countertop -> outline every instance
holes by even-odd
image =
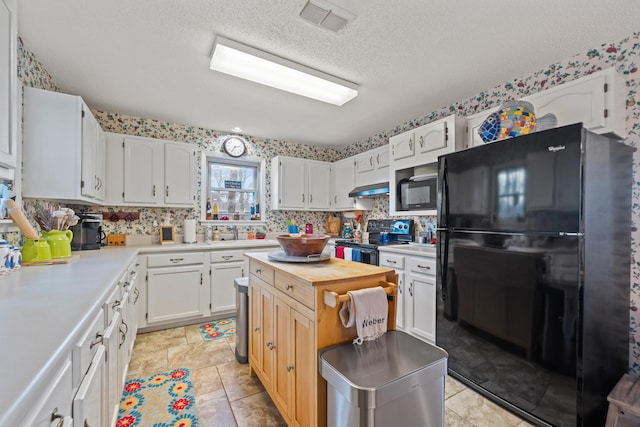
[[[246,256],[269,265],[275,269],[295,276],[307,284],[314,286],[328,285],[342,281],[357,278],[364,278],[377,275],[391,273],[395,276],[395,271],[389,268],[332,258],[321,261],[306,263],[274,261],[270,260],[267,253],[246,252]]]
[[[32,408],[28,403],[42,394],[42,387],[51,382],[70,355],[73,347],[104,302],[124,271],[139,254],[178,251],[204,251],[257,248],[279,246],[277,241],[268,239],[225,241],[204,243],[111,247],[105,247],[98,250],[73,252],[81,256],[77,261],[67,264],[25,266],[0,278],[0,372],[4,385],[0,390],[0,426],[18,426]]]
[[[400,245],[389,245],[381,246],[378,248],[380,252],[385,252],[398,253],[410,255],[427,256],[436,256],[436,245],[418,244],[402,244]]]

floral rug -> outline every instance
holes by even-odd
[[[203,324],[199,325],[198,329],[205,341],[209,341],[236,335],[236,325],[235,318],[222,319],[224,320],[213,321]]]
[[[125,384],[122,399],[120,405],[116,427],[197,427],[198,423],[194,390],[189,369],[180,368],[171,371],[158,374],[145,378],[137,378],[129,380]]]

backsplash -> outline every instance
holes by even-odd
[[[283,141],[243,135],[248,143],[248,154],[270,159],[277,154],[318,160],[335,161],[388,143],[390,137],[455,113],[466,116],[500,105],[507,100],[519,98],[576,79],[605,68],[613,67],[626,78],[628,88],[626,118],[628,135],[627,144],[636,147],[640,147],[640,104],[638,64],[640,64],[640,38],[638,33],[613,43],[607,43],[576,55],[525,77],[517,78],[471,97],[399,125],[394,128],[337,150],[290,143]],[[202,149],[216,152],[220,147],[220,137],[227,134],[217,131],[106,112],[93,111],[105,131],[173,140],[193,144]],[[640,372],[640,312],[640,267],[636,261],[640,239],[637,228],[640,212],[640,154],[636,152],[634,159],[634,177],[632,222],[634,227],[630,231],[632,239],[630,329],[630,366],[633,371]],[[184,218],[199,218],[199,209],[158,209],[139,208],[125,210],[140,212],[140,219],[132,222],[105,222],[105,232],[110,233],[121,233],[139,235],[151,235],[157,233],[152,224],[154,220],[160,222],[166,213],[170,213],[179,234]],[[18,76],[25,86],[31,86],[60,91],[53,78],[20,41],[18,56],[19,63]],[[323,232],[328,213],[272,211],[266,205],[264,212],[266,219],[265,229],[269,231],[283,231],[286,218],[293,217],[300,223],[312,222],[317,231]],[[387,218],[389,211],[388,201],[385,197],[374,198],[374,208],[365,214],[365,218]],[[436,223],[434,217],[414,218],[432,226]],[[267,205],[270,205],[270,173],[267,169]],[[42,201],[25,200],[28,212],[35,203],[47,203]],[[99,209],[103,211],[121,210],[113,207]]]

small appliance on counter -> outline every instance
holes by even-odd
[[[95,250],[100,249],[102,245],[102,241],[105,236],[102,230],[102,223],[101,214],[78,214],[79,218],[78,223],[70,228],[73,233],[73,238],[71,242],[71,249],[75,251],[80,250]]]
[[[336,240],[336,257],[374,265],[379,265],[378,258],[378,246],[387,245],[407,244],[413,242],[413,238],[415,231],[414,221],[410,219],[372,219],[367,222],[368,239],[357,242],[353,238],[342,240]],[[351,258],[345,256],[344,253],[351,253]],[[352,250],[344,250],[349,247]],[[355,250],[356,256],[353,256]]]

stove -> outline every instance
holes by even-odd
[[[379,265],[378,258],[378,247],[385,245],[407,244],[413,240],[414,232],[414,222],[410,219],[384,219],[380,220],[369,220],[367,224],[368,239],[361,242],[357,242],[352,239],[340,240],[336,240],[336,257],[374,265]]]

